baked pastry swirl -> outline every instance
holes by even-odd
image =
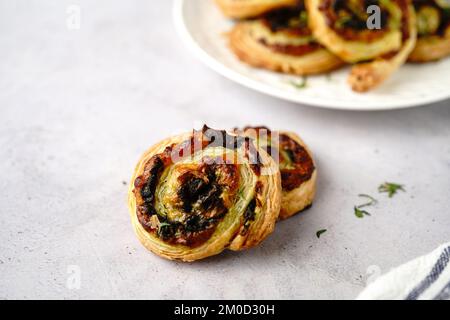
[[[215,0],[218,5],[225,15],[231,18],[239,19],[255,17],[275,9],[291,6],[296,4],[298,0]]]
[[[417,27],[419,36],[415,47],[409,57],[409,62],[425,62],[438,60],[450,55],[450,2],[445,0],[413,0],[417,15]]]
[[[309,15],[310,26],[316,38],[332,52],[342,59],[350,63],[363,62],[352,69],[348,81],[354,91],[362,92],[370,90],[382,83],[404,63],[415,46],[417,35],[415,12],[410,0],[351,0],[347,1],[339,0],[306,0]],[[380,8],[378,25],[370,25],[370,8]]]
[[[275,160],[279,165],[281,175],[282,191],[281,209],[279,219],[286,219],[306,209],[311,206],[314,199],[316,190],[317,170],[311,152],[308,147],[300,137],[296,133],[283,131],[277,132],[273,132],[265,127],[246,127],[241,131],[237,131],[256,140],[259,147],[268,152]]]
[[[281,72],[302,75],[322,73],[335,69],[343,64],[341,60],[332,54],[315,40],[307,24],[308,17],[304,5],[300,4],[295,7],[279,9],[268,13],[263,17],[259,19],[237,23],[230,33],[230,47],[239,59],[253,66]]]
[[[274,161],[265,151],[257,149],[252,139],[204,127],[201,131],[196,131],[167,139],[150,148],[139,161],[132,178],[128,200],[132,223],[139,239],[145,247],[162,257],[173,260],[192,261],[218,254],[226,248],[237,250],[250,248],[258,244],[272,232],[279,214],[281,197],[281,183],[280,174]]]

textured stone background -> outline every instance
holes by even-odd
[[[295,105],[255,93],[226,80],[207,69],[188,53],[175,33],[171,15],[171,1],[120,0],[50,1],[1,0],[0,8],[0,298],[354,298],[366,284],[368,267],[384,272],[449,240],[450,220],[450,114],[449,101],[427,107],[398,111],[365,113],[329,111]],[[127,183],[141,151],[165,136],[188,129],[202,121],[218,128],[257,124],[294,130],[303,136],[315,152],[320,172],[317,200],[313,208],[300,216],[279,224],[274,234],[258,248],[242,253],[228,252],[200,263],[186,264],[165,261],[146,251],[137,241],[130,226],[126,202]],[[379,198],[380,204],[371,210],[373,216],[358,220],[351,211],[359,193],[372,193]],[[408,191],[390,200],[375,191],[384,179],[404,183]],[[66,8],[71,3],[80,4],[82,11],[81,30],[68,30]],[[71,287],[71,267],[81,271],[80,289]],[[319,240],[314,233],[323,228],[329,229]]]

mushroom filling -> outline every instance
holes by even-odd
[[[319,8],[321,12],[325,15],[326,21],[329,27],[346,40],[363,41],[369,42],[374,41],[384,36],[388,31],[397,29],[401,27],[401,15],[407,7],[402,4],[403,1],[379,0],[323,0]],[[374,5],[380,8],[379,24],[378,28],[369,28],[368,24],[371,14],[368,13],[368,8]]]
[[[136,178],[134,182],[134,191],[137,201],[137,217],[143,228],[169,244],[178,244],[194,247],[200,246],[212,236],[218,225],[235,204],[239,201],[243,201],[240,197],[241,172],[238,163],[231,163],[228,156],[244,145],[245,157],[256,162],[249,164],[248,170],[258,173],[261,165],[259,154],[247,138],[230,136],[224,131],[212,131],[206,127],[200,132],[194,132],[192,139],[179,144],[188,146],[188,151],[197,138],[202,147],[202,151],[207,150],[214,154],[212,147],[218,148],[220,155],[212,156],[202,154],[201,158],[191,161],[180,160],[173,164],[172,157],[177,145],[168,146],[163,152],[155,155],[148,160],[144,167],[143,174]],[[249,203],[243,213],[241,218],[246,229],[254,219],[256,207],[255,199],[248,199]]]
[[[285,8],[274,11],[267,14],[262,18],[263,26],[269,30],[268,34],[260,35],[258,41],[263,45],[267,47],[274,52],[284,54],[295,56],[301,56],[315,51],[322,46],[315,41],[308,26],[308,15],[303,4],[293,8]]]

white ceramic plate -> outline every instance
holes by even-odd
[[[213,0],[175,0],[174,17],[177,30],[187,44],[201,61],[220,74],[240,84],[266,94],[299,103],[328,108],[354,110],[376,110],[404,108],[423,105],[443,100],[450,98],[450,58],[439,62],[422,65],[405,65],[390,79],[379,88],[369,93],[361,94],[355,93],[347,86],[346,81],[349,70],[345,68],[327,75],[315,76],[308,77],[307,86],[301,89],[295,87],[292,82],[300,81],[298,77],[252,68],[241,62],[229,51],[224,33],[231,29],[233,23],[224,17],[216,7]]]

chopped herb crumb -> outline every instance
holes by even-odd
[[[379,186],[378,191],[381,193],[388,193],[389,198],[392,198],[399,190],[405,192],[404,186],[400,184],[387,182]]]
[[[320,238],[322,234],[323,234],[328,231],[326,230],[328,229],[323,229],[316,232],[317,239],[318,238]]]
[[[303,76],[300,81],[293,81],[295,80],[290,81],[290,84],[296,88],[298,89],[302,89],[306,88],[308,83],[307,81],[307,77],[305,76]]]
[[[174,230],[171,224],[166,222],[161,222],[158,227],[158,231],[157,232],[159,237],[164,238],[162,239],[167,239],[173,236]]]
[[[364,210],[361,210],[361,209],[369,206],[373,206],[377,204],[378,202],[375,198],[369,195],[365,194],[358,194],[359,197],[367,199],[367,202],[364,203],[360,205],[355,206],[354,209],[354,213],[356,217],[361,218],[362,218],[367,215],[367,216],[371,216],[371,215],[368,211]]]
[[[378,202],[375,198],[369,195],[365,194],[360,194],[357,196],[368,199],[369,200],[365,203],[357,206],[359,208],[364,208],[364,207],[376,205]]]
[[[356,206],[354,208],[354,213],[356,217],[360,218],[364,218],[365,215],[370,216],[372,215],[368,212],[364,210],[362,210]]]

